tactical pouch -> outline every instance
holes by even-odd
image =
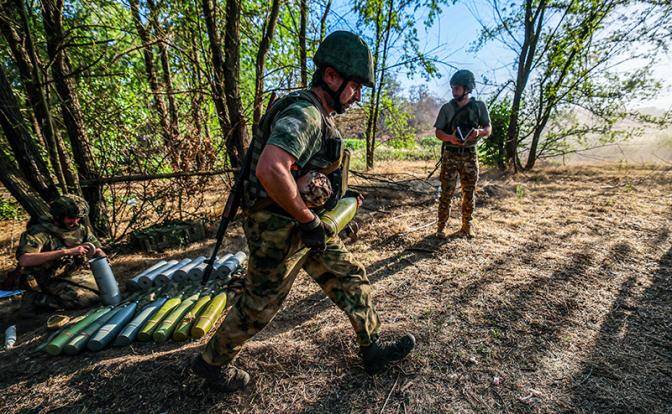
[[[334,138],[330,139],[325,139],[325,147],[326,158],[330,160],[338,160],[341,158],[341,154],[343,150],[343,143],[342,139],[338,138]]]
[[[328,201],[325,204],[325,209],[329,210],[334,208],[336,204],[345,194],[348,189],[349,170],[350,158],[350,151],[346,148],[343,152],[343,155],[340,167],[328,175],[332,189],[332,194]]]

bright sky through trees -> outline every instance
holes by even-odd
[[[426,29],[422,24],[427,12],[420,8],[415,15],[421,51],[435,56],[439,60],[436,64],[442,77],[432,79],[428,82],[420,76],[409,77],[402,71],[397,74],[397,80],[406,90],[413,86],[426,83],[434,95],[447,100],[451,98],[449,80],[456,67],[472,70],[477,76],[477,95],[487,95],[493,90],[482,83],[484,75],[491,83],[499,84],[516,77],[511,66],[514,56],[510,50],[496,42],[490,42],[476,54],[470,50],[472,43],[477,37],[481,28],[478,19],[490,22],[491,11],[487,3],[475,1],[482,4],[482,9],[477,9],[473,4],[469,6],[461,3],[445,6],[434,27]],[[672,109],[672,81],[668,80],[672,65],[672,52],[666,56],[662,56],[653,69],[654,76],[664,82],[665,87],[654,101],[632,102],[636,106]],[[346,29],[358,32],[355,14],[351,10],[351,2],[343,0],[336,0],[332,6],[332,25],[329,30]],[[637,66],[639,62],[630,62],[622,66],[622,70],[630,70]],[[399,51],[389,60],[393,64],[398,61]]]

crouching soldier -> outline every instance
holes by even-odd
[[[201,354],[192,363],[193,372],[221,390],[230,392],[244,387],[250,378],[246,372],[231,365],[245,342],[264,328],[273,318],[287,296],[299,270],[303,268],[350,320],[366,370],[371,373],[381,370],[391,362],[402,359],[414,349],[415,339],[410,333],[391,341],[380,340],[381,323],[374,307],[372,287],[366,275],[365,269],[348,251],[338,237],[329,237],[313,205],[321,202],[309,201],[300,187],[304,177],[315,182],[315,189],[322,187],[313,172],[328,170],[330,165],[341,165],[343,154],[341,137],[334,125],[333,113],[342,113],[351,105],[360,100],[362,86],[373,86],[373,67],[370,49],[356,34],[338,31],[327,36],[316,52],[314,60],[317,69],[310,89],[295,92],[276,101],[263,118],[250,148],[251,154],[250,175],[245,177],[243,200],[245,218],[244,229],[250,254],[244,289],[220,326]],[[295,254],[305,247],[313,250],[303,263],[297,260]]]
[[[58,198],[50,204],[51,220],[44,220],[32,225],[22,234],[16,255],[19,266],[19,287],[28,291],[27,297],[31,299],[34,306],[38,308],[55,309],[79,309],[89,307],[99,301],[94,278],[88,267],[87,258],[104,255],[99,242],[89,228],[80,221],[88,214],[88,204],[80,197],[73,195],[66,195]]]

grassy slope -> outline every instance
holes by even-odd
[[[404,183],[387,190],[369,188],[368,206],[379,211],[363,210],[362,238],[350,248],[366,266],[376,290],[376,301],[387,336],[410,330],[418,339],[417,353],[384,374],[371,378],[361,369],[348,322],[304,273],[299,277],[282,310],[268,328],[244,348],[238,364],[253,374],[253,385],[243,393],[229,396],[203,391],[198,380],[186,375],[185,364],[201,343],[182,346],[145,344],[71,358],[51,358],[29,354],[44,331],[20,329],[19,347],[0,358],[0,404],[16,412],[62,410],[66,412],[145,410],[151,412],[416,412],[666,412],[672,404],[672,298],[671,171],[662,169],[575,168],[546,168],[515,180],[484,177],[480,182],[479,235],[476,240],[450,240],[440,243],[431,236],[436,207],[432,189],[404,174],[394,177]],[[397,163],[381,167],[379,173],[412,172],[422,177],[429,164]],[[145,258],[138,256],[116,258],[119,269],[139,269]],[[193,247],[189,254],[208,250],[206,244]],[[379,186],[379,182],[358,180],[361,186]]]

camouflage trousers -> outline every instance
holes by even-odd
[[[97,290],[94,277],[90,270],[86,269],[80,269],[68,274],[59,276],[48,275],[35,277],[38,289],[33,294],[31,300],[35,306],[54,309],[81,309],[93,306],[99,302],[99,295],[93,290]]]
[[[303,247],[296,229],[296,222],[280,215],[264,211],[248,214],[244,227],[250,253],[244,289],[211,339],[202,354],[205,361],[214,365],[226,365],[234,359],[246,341],[264,328],[273,318],[286,298],[297,275],[302,268],[317,282],[325,293],[348,317],[355,331],[360,346],[370,345],[379,336],[380,322],[372,302],[372,289],[363,266],[355,261],[338,237],[332,237],[327,242],[327,248],[324,253],[304,255],[300,254]]]
[[[457,181],[459,175],[461,187],[462,201],[462,222],[471,222],[475,204],[475,189],[479,174],[478,156],[477,153],[468,153],[460,154],[444,151],[442,155],[442,162],[440,175],[441,189],[441,195],[439,200],[438,219],[438,225],[439,229],[443,229],[450,216],[451,200],[455,190]]]

